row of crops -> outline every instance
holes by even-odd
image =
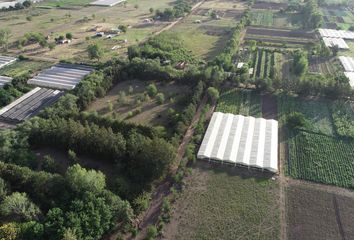
[[[252,11],[250,14],[251,22],[252,25],[261,26],[273,26],[274,21],[273,18],[273,13],[272,11],[264,10],[260,10],[256,11]]]
[[[220,98],[219,98],[217,106],[216,111],[226,113],[238,114],[246,116],[261,117],[262,115],[261,96],[253,91],[236,89],[232,89],[221,94]]]
[[[323,135],[300,131],[293,134],[289,139],[289,157],[288,161],[287,174],[295,178],[308,180],[350,188],[354,188],[354,142],[349,140],[341,140],[335,137],[331,137]]]
[[[256,79],[264,79],[269,78],[273,79],[278,76],[280,71],[279,66],[281,61],[281,57],[282,57],[281,53],[269,51],[269,50],[262,49],[258,49],[253,55],[252,63],[251,65],[254,70],[253,74],[253,78]]]

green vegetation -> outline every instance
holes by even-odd
[[[261,97],[257,93],[250,91],[244,90],[234,89],[221,94],[217,106],[216,111],[227,113],[238,114],[247,116],[260,117],[262,116],[261,103]]]
[[[223,239],[227,240],[236,239],[246,233],[248,239],[258,239],[262,234],[261,239],[279,239],[279,226],[278,187],[277,183],[267,178],[250,176],[239,172],[234,173],[231,168],[224,168],[213,166],[212,169],[194,168],[186,188],[181,194],[178,201],[184,202],[176,211],[178,216],[184,216],[181,218],[175,219],[177,230],[176,236],[172,236],[173,239]],[[253,231],[257,229],[260,231]]]
[[[268,10],[262,10],[260,11],[252,11],[250,14],[251,23],[252,25],[265,26],[272,27],[274,23],[273,18],[273,12]]]
[[[353,154],[354,145],[353,141],[344,140],[333,137],[313,133],[301,132],[296,132],[289,140],[289,158],[287,170],[287,174],[295,178],[305,179],[308,180],[345,187],[354,188],[354,175]]]

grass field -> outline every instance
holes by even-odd
[[[210,60],[223,50],[226,45],[231,33],[231,29],[238,23],[238,17],[246,8],[244,4],[215,0],[204,2],[200,7],[201,11],[197,11],[186,18],[181,22],[172,28],[170,31],[177,33],[184,42],[186,48],[192,51],[196,55],[208,60]],[[216,11],[222,18],[218,20],[212,19],[208,11],[210,10]],[[200,23],[196,23],[196,21],[200,21]],[[238,12],[231,12],[236,10]],[[234,9],[230,12],[229,10]]]
[[[144,82],[136,80],[126,81],[118,84],[109,91],[105,97],[98,99],[89,107],[88,111],[96,111],[101,115],[110,115],[114,114],[119,118],[131,122],[156,126],[157,125],[166,125],[167,121],[168,111],[171,108],[179,111],[180,106],[179,101],[182,101],[189,91],[188,87],[179,85],[172,83],[164,85],[162,84],[156,84],[159,92],[163,93],[165,97],[165,102],[162,104],[157,103],[156,99],[146,97],[146,88],[150,82]],[[122,92],[124,92],[124,100],[122,100]],[[129,94],[129,88],[134,90]]]
[[[322,240],[345,239],[351,239],[354,233],[353,230],[354,228],[352,218],[354,213],[353,198],[348,196],[344,196],[327,192],[323,190],[315,189],[307,185],[300,186],[290,184],[287,190],[287,210],[288,240],[296,240],[300,239],[305,240],[322,239]]]
[[[219,165],[212,166],[204,162],[199,162],[193,169],[191,176],[187,179],[186,186],[178,200],[175,206],[171,221],[164,230],[164,234],[163,239],[221,239],[225,240],[244,239],[253,239],[274,240],[279,239],[279,209],[278,205],[279,191],[277,183],[265,176],[261,176],[261,172],[249,172],[245,169],[226,167]]]
[[[101,42],[106,52],[106,58],[108,59],[112,56],[124,53],[126,52],[126,46],[136,43],[148,37],[153,33],[163,28],[167,23],[156,22],[151,24],[144,24],[143,19],[150,18],[154,15],[149,12],[150,8],[162,10],[172,5],[173,0],[161,0],[157,1],[141,0],[129,0],[126,6],[121,5],[117,5],[113,7],[83,6],[44,9],[42,8],[34,8],[18,11],[0,13],[0,26],[7,26],[10,28],[12,37],[9,41],[14,42],[28,32],[40,32],[50,37],[50,43],[56,37],[60,35],[64,35],[69,32],[73,33],[74,38],[71,44],[58,45],[55,49],[51,51],[47,48],[43,49],[37,45],[31,45],[22,49],[18,49],[14,47],[10,49],[10,53],[15,54],[23,54],[40,56],[58,59],[74,59],[78,61],[87,60],[86,47],[90,42]],[[112,39],[91,38],[94,36],[96,29],[102,30],[116,28],[120,25],[131,25],[127,33]],[[110,50],[114,45],[122,45],[117,42],[122,39],[127,39],[128,43],[118,50]],[[80,5],[86,1],[71,1],[63,0],[62,3],[68,4],[74,2]],[[57,1],[41,2],[40,4],[51,4],[55,5]],[[27,20],[29,16],[32,20]],[[85,39],[89,37],[89,42]],[[138,5],[137,9],[133,6]]]
[[[246,116],[260,117],[262,116],[261,97],[260,95],[256,93],[251,91],[234,89],[222,93],[218,101],[216,111],[227,113],[238,114]]]

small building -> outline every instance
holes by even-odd
[[[237,65],[237,69],[239,69],[243,67],[244,65],[244,63],[243,62],[239,62]]]
[[[101,32],[96,32],[95,35],[97,37],[103,37],[105,34],[103,31]]]

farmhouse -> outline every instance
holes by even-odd
[[[261,118],[247,117],[239,115],[227,114],[216,112],[213,115],[197,155],[199,159],[211,160],[228,164],[259,168],[273,172],[278,172],[278,122],[274,120],[268,120]]]
[[[86,66],[66,64],[59,64],[50,68],[40,73],[40,74],[33,78],[28,81],[28,84],[30,84],[42,87],[47,87],[56,89],[69,90],[74,89],[77,84],[88,74],[94,70]]]
[[[39,111],[48,106],[52,104],[62,95],[61,91],[42,88],[37,87],[32,90],[5,107],[0,110],[0,120],[9,123],[18,123],[22,121],[39,113]]]

